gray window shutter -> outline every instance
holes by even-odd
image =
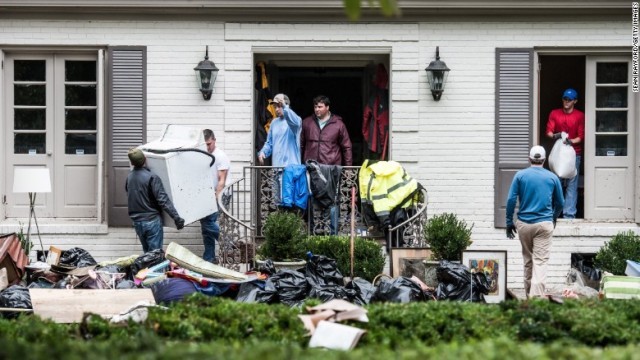
[[[128,149],[146,143],[146,47],[133,47],[119,46],[108,48],[107,100],[108,160],[107,172],[108,180],[108,212],[107,216],[109,226],[131,226],[132,223],[128,215],[127,200],[125,189],[126,178],[129,171]]]
[[[516,172],[528,166],[528,153],[532,143],[533,107],[533,49],[505,49],[497,48],[496,53],[496,66],[495,129],[496,143],[495,160],[494,221],[495,227],[506,227],[506,204],[509,188]]]

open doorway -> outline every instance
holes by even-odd
[[[277,92],[287,92],[292,102],[292,107],[302,119],[313,115],[313,98],[319,95],[326,95],[331,101],[330,112],[341,116],[347,128],[352,145],[353,165],[358,167],[362,164],[365,154],[363,150],[365,147],[361,130],[363,114],[365,87],[365,80],[367,76],[366,67],[335,68],[319,67],[312,68],[280,67],[278,71],[278,77]]]
[[[292,109],[303,119],[313,114],[313,98],[319,95],[326,95],[331,101],[330,111],[342,117],[352,143],[353,166],[360,166],[365,159],[379,159],[381,155],[369,151],[362,129],[365,110],[374,89],[373,82],[377,64],[382,64],[388,72],[389,54],[281,54],[256,54],[254,58],[256,65],[262,63],[267,77],[270,94],[285,93],[290,97]],[[259,132],[255,140],[256,151],[262,146]],[[258,116],[254,120],[256,127],[260,128]],[[386,144],[386,159],[391,144]],[[264,100],[256,96],[256,101]]]
[[[575,108],[585,113],[585,90],[586,56],[544,55],[540,55],[538,59],[539,63],[539,98],[538,143],[544,147],[548,154],[551,150],[554,144],[553,140],[546,137],[546,129],[549,113],[554,109],[562,107],[562,95],[564,90],[568,88],[574,88],[578,93],[578,101]],[[576,218],[584,218],[584,169],[585,157],[584,148],[579,173],[578,197]],[[546,162],[544,167],[548,168],[548,162]]]

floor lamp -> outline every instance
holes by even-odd
[[[51,192],[50,172],[48,168],[39,167],[35,168],[23,167],[18,167],[14,169],[14,174],[13,193],[28,193],[29,197],[29,216],[27,232],[27,240],[30,244],[31,225],[32,219],[34,220],[42,252],[42,257],[45,256],[43,244],[41,238],[36,216],[35,209],[36,193],[47,193]],[[36,259],[39,260],[46,261],[42,259]]]

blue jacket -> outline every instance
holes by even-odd
[[[303,165],[290,165],[284,168],[284,173],[282,177],[282,187],[281,206],[290,208],[295,206],[303,210],[307,208],[307,203],[309,195],[308,190],[306,172],[306,167]]]
[[[514,177],[510,188],[507,202],[506,217],[506,222],[507,226],[513,225],[513,216],[517,198],[520,203],[517,216],[520,221],[530,224],[546,221],[552,221],[558,217],[562,211],[564,204],[564,200],[562,188],[559,180],[557,176],[551,172],[539,166],[531,166],[531,167],[518,171]]]
[[[267,157],[272,156],[272,166],[277,167],[283,167],[294,164],[297,165],[301,164],[300,142],[301,126],[301,119],[287,104],[283,109],[283,117],[272,120],[267,137],[267,139],[260,152]]]

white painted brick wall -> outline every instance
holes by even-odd
[[[503,230],[493,228],[495,47],[541,48],[562,47],[572,48],[625,47],[631,42],[628,22],[587,21],[526,23],[522,22],[411,23],[391,24],[367,23],[304,24],[288,23],[226,23],[175,21],[68,21],[4,20],[0,22],[0,44],[8,46],[70,46],[145,45],[148,52],[148,138],[152,139],[158,136],[163,124],[175,123],[212,128],[216,132],[219,144],[231,158],[234,179],[241,178],[243,166],[249,165],[253,154],[253,50],[268,49],[262,52],[289,53],[323,50],[329,53],[353,53],[365,48],[377,53],[390,51],[390,73],[392,97],[392,135],[390,143],[393,158],[401,162],[429,190],[429,215],[451,211],[474,225],[472,249],[508,249],[509,286],[520,287],[522,282],[522,261],[518,240],[506,240]],[[556,232],[550,265],[549,283],[560,284],[569,268],[569,254],[574,251],[595,252],[605,240],[619,231],[629,229],[640,232],[636,224],[615,223],[601,224],[585,221],[570,223],[561,221]],[[108,229],[107,233],[65,234],[44,234],[43,242],[67,247],[77,246],[84,247],[100,260],[139,252],[133,229]],[[441,59],[452,69],[441,102],[432,101],[424,69],[435,57],[435,46],[440,46]],[[203,59],[206,44],[211,59],[220,68],[212,99],[206,102],[196,89],[193,67]],[[199,253],[203,250],[199,230],[195,225],[181,232],[166,229],[165,244],[176,240]],[[5,231],[12,226],[0,226]]]

